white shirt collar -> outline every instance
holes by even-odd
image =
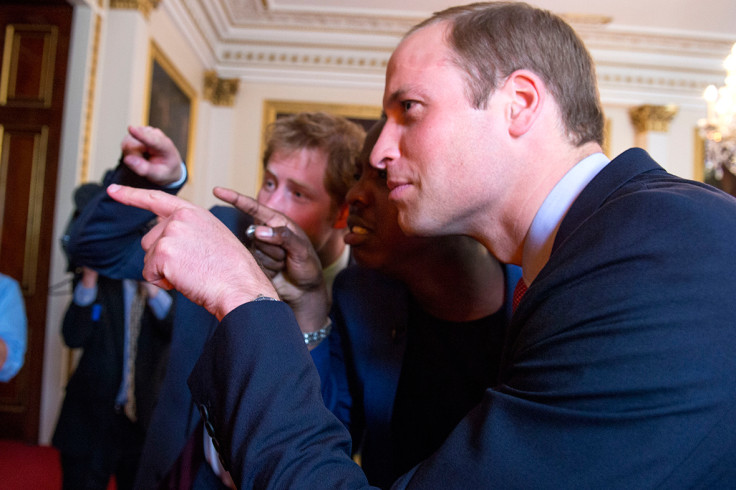
[[[527,285],[531,284],[548,260],[557,231],[565,215],[577,197],[590,182],[610,161],[604,154],[599,152],[587,157],[570,169],[554,187],[545,199],[532,221],[524,247],[522,258],[522,268],[524,281]]]

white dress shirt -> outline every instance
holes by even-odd
[[[611,161],[601,152],[590,155],[582,160],[566,173],[550,192],[543,202],[532,221],[524,247],[522,258],[522,276],[526,284],[530,285],[547,262],[559,227],[564,217],[572,204],[589,182]]]

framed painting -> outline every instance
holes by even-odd
[[[167,135],[172,139],[186,164],[191,180],[193,165],[193,147],[196,118],[196,92],[180,73],[157,45],[152,42],[150,46],[149,73],[148,77],[149,85],[148,94],[144,111],[144,124],[160,128]]]

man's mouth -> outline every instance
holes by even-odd
[[[358,213],[354,213],[349,216],[347,224],[350,232],[356,235],[366,235],[371,233],[371,229],[366,225],[368,225],[362,217]]]

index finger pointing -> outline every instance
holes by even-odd
[[[284,215],[266,206],[261,204],[256,200],[250,197],[241,194],[233,190],[221,187],[215,187],[213,191],[214,195],[220,199],[231,204],[241,211],[252,216],[260,222],[273,225],[272,220],[278,217],[280,226],[284,221]]]
[[[168,217],[177,209],[184,207],[193,207],[192,204],[182,199],[164,192],[156,190],[135,188],[116,184],[112,184],[106,188],[108,195],[120,203],[148,210],[161,217]]]

